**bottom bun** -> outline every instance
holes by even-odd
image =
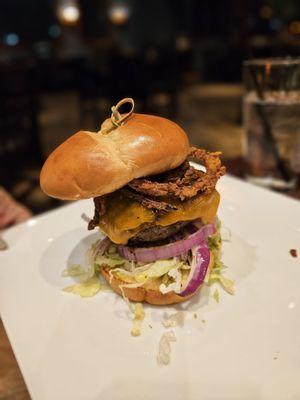
[[[183,302],[187,300],[193,296],[197,291],[191,295],[185,296],[180,296],[174,292],[171,292],[164,294],[159,291],[160,279],[158,279],[145,287],[131,288],[122,288],[125,295],[129,300],[137,302],[146,302],[153,305],[168,305]],[[104,267],[102,270],[102,274],[105,279],[114,291],[120,295],[122,295],[122,292],[119,285],[126,285],[126,283],[112,274],[112,280],[109,273],[109,269]]]

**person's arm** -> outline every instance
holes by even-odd
[[[24,221],[30,218],[32,214],[26,207],[16,201],[10,194],[6,192],[4,188],[0,187],[0,229],[3,229],[7,227]]]

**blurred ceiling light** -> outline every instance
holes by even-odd
[[[289,26],[289,30],[291,34],[295,35],[300,34],[300,21],[292,21]]]
[[[71,25],[75,24],[79,21],[80,15],[80,11],[77,0],[61,0],[58,2],[57,13],[59,19],[62,24]]]
[[[176,47],[179,52],[183,52],[188,51],[191,45],[190,41],[188,37],[184,35],[181,35],[176,38]]]
[[[114,3],[116,4],[112,4],[110,8],[109,7],[108,15],[111,22],[116,25],[121,25],[125,24],[128,20],[130,15],[130,10],[127,4],[120,4]]]
[[[261,18],[266,19],[270,19],[272,17],[273,13],[273,9],[268,5],[263,5],[265,6],[262,6],[260,10],[260,14]]]
[[[19,36],[15,33],[9,33],[5,35],[4,34],[3,40],[4,44],[10,46],[17,46],[15,45],[19,44]]]

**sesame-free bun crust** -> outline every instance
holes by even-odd
[[[145,302],[154,305],[168,305],[183,302],[187,300],[191,297],[196,293],[184,297],[178,295],[174,292],[170,292],[163,295],[159,290],[160,281],[156,280],[146,287],[130,288],[123,288],[124,293],[127,298],[132,301],[139,302]],[[127,283],[113,275],[111,280],[109,273],[109,269],[103,268],[101,271],[104,278],[114,291],[120,295],[123,295],[119,286]]]
[[[40,182],[42,190],[50,196],[67,200],[71,200],[96,197],[112,192],[125,185],[135,178],[157,174],[175,168],[185,160],[189,151],[189,141],[184,131],[175,123],[164,118],[150,115],[132,114],[122,125],[108,133],[80,131],[72,136],[64,142],[48,157],[41,171]],[[107,119],[102,125],[102,129],[108,127],[111,121]]]

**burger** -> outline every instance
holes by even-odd
[[[132,99],[124,99],[113,108],[111,117],[104,121],[99,132],[80,131],[69,138],[51,153],[41,170],[40,181],[42,191],[55,198],[67,200],[94,199],[94,216],[88,223],[88,230],[98,228],[104,236],[93,247],[94,270],[101,274],[114,291],[133,301],[161,305],[177,303],[187,300],[196,293],[217,265],[220,251],[219,223],[217,217],[220,196],[215,187],[218,180],[226,171],[220,160],[220,152],[210,152],[190,146],[187,135],[182,128],[170,120],[157,116],[134,113],[134,103]],[[124,103],[131,103],[130,112],[120,114],[119,109]],[[203,167],[199,168],[191,161],[195,161]]]

